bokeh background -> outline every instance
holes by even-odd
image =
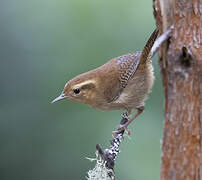
[[[93,168],[95,164],[84,158],[87,157],[95,157],[95,144],[100,143],[104,148],[108,147],[111,136],[111,131],[116,127],[120,120],[121,111],[105,112],[96,110],[84,105],[69,101],[62,101],[55,104],[49,104],[53,99],[60,94],[66,81],[78,74],[92,69],[101,65],[111,58],[137,50],[141,50],[155,26],[153,15],[152,0],[28,0],[1,0],[0,5],[0,131],[0,180],[50,180],[85,179],[88,170]],[[160,141],[162,135],[163,119],[163,91],[156,55],[153,61],[155,68],[156,81],[152,92],[147,102],[145,112],[130,127],[132,133],[130,139],[126,137],[121,147],[121,153],[117,159],[115,170],[118,179],[135,180],[159,180],[161,148]]]

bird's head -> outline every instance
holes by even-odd
[[[95,77],[89,77],[88,74],[85,73],[78,76],[67,82],[60,96],[59,96],[51,102],[53,103],[59,101],[63,99],[68,99],[82,103],[90,105],[92,105],[92,104],[96,95],[96,81]]]

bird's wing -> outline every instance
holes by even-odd
[[[158,29],[157,30],[156,28],[150,36],[145,46],[144,47],[142,52],[137,52],[125,55],[118,57],[118,61],[117,62],[119,66],[120,72],[120,79],[121,87],[124,88],[126,87],[128,82],[134,74],[136,71],[139,64],[146,64],[147,60],[151,59],[150,58],[150,52],[153,45],[158,35]]]
[[[135,52],[137,53],[133,53],[125,55],[118,57],[117,64],[119,65],[119,69],[120,77],[119,76],[120,84],[121,88],[125,88],[126,87],[128,82],[134,74],[135,73],[140,62],[141,52]]]
[[[135,53],[127,54],[113,59],[99,68],[101,71],[102,76],[98,76],[102,82],[101,84],[105,84],[104,88],[102,85],[102,90],[103,98],[109,103],[116,101],[125,87],[126,87],[128,82],[134,74],[139,64],[140,60],[141,52],[137,52]],[[110,77],[109,79],[109,75],[110,73]]]

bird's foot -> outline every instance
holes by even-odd
[[[137,108],[137,113],[131,118],[129,118],[127,113],[123,113],[122,118],[121,125],[118,126],[117,130],[113,132],[114,137],[115,137],[119,134],[121,133],[123,134],[125,130],[127,133],[127,135],[131,136],[130,135],[130,130],[128,128],[129,124],[141,114],[144,110],[144,106],[141,106]]]
[[[112,132],[113,136],[113,137],[117,137],[117,135],[123,133],[125,131],[126,131],[128,136],[130,136],[131,133],[129,129],[128,128],[128,124],[126,123],[122,125],[119,125],[116,130]]]
[[[121,125],[117,126],[116,130],[112,132],[113,137],[115,138],[119,135],[118,134],[124,133],[124,131],[126,131],[128,136],[130,136],[130,130],[128,129],[128,125],[130,124],[127,123],[130,119],[127,112],[124,112],[122,115],[122,119],[120,124]]]

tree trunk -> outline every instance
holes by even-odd
[[[170,26],[174,23],[174,28],[170,40],[162,46],[159,52],[159,60],[163,81],[165,97],[165,115],[163,139],[162,150],[161,180],[202,180],[202,0],[154,0],[154,13],[157,25],[161,33],[165,31]]]

